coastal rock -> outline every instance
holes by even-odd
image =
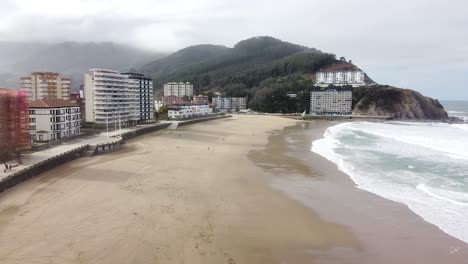
[[[408,89],[403,89],[387,86],[367,86],[365,87],[361,87],[353,88],[353,113],[359,115],[384,116],[389,116],[398,119],[419,119],[442,120],[448,119],[448,116],[442,105],[437,100],[424,96],[418,92]]]

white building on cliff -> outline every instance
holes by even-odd
[[[353,87],[357,87],[366,85],[366,76],[365,72],[360,69],[356,66],[350,63],[343,61],[341,61],[328,67],[320,70],[316,75],[316,85],[322,87],[328,87],[329,85],[340,86],[345,86],[349,85]]]

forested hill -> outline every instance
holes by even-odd
[[[156,92],[160,91],[164,82],[175,81],[193,82],[196,93],[205,93],[209,91],[219,91],[231,95],[250,95],[251,89],[257,88],[267,79],[284,77],[294,75],[302,76],[313,73],[325,66],[332,64],[336,61],[335,55],[322,52],[318,50],[286,42],[270,37],[256,37],[241,41],[232,48],[222,46],[206,45],[193,46],[183,49],[164,58],[141,67],[142,72],[154,78]]]

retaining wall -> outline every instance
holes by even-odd
[[[84,153],[89,146],[87,145],[71,150],[48,159],[40,162],[18,171],[4,178],[0,182],[0,193],[8,189],[13,187],[18,184],[34,177],[41,173],[56,167],[62,164],[73,160],[78,158]]]
[[[190,120],[186,121],[182,121],[178,123],[178,126],[184,126],[193,124],[203,122],[215,120],[220,119],[232,117],[233,116],[227,115],[223,116],[219,116],[206,118]]]
[[[153,132],[164,129],[170,126],[170,123],[166,123],[155,126],[147,127],[146,127],[123,133],[118,136],[114,137],[118,140],[109,143],[101,144],[95,146],[95,150],[94,151],[91,155],[105,153],[113,151],[119,149],[124,140],[126,140],[145,134]]]

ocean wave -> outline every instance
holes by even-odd
[[[463,134],[468,137],[467,133],[461,129],[468,129],[467,125],[450,126],[442,123],[431,124],[423,123],[412,124],[355,122],[356,123],[344,123],[328,128],[321,139],[312,142],[311,150],[336,164],[339,170],[348,175],[355,183],[358,188],[371,192],[390,200],[405,204],[413,211],[427,221],[436,225],[448,234],[468,243],[468,209],[468,177],[466,173],[468,166],[466,162],[454,159],[451,155],[459,157],[455,154],[440,156],[440,152],[447,153],[447,148],[439,152],[437,145],[428,149],[422,141],[412,144],[405,143],[411,140],[411,134],[415,133],[420,137],[432,141],[445,138],[444,133],[450,130],[449,136],[454,137],[455,141],[445,147],[449,148],[457,143],[463,147]],[[396,134],[405,139],[398,138]],[[408,136],[407,130],[411,131]]]
[[[412,145],[416,145],[421,147],[428,148],[441,152],[448,156],[456,156],[462,159],[468,159],[468,134],[464,133],[468,130],[468,125],[462,124],[457,124],[451,125],[444,123],[419,123],[397,122],[380,123],[362,122],[355,123],[344,123],[349,125],[342,127],[356,131],[360,131],[380,137],[388,138],[397,141]],[[454,127],[463,131],[453,130]],[[405,129],[404,133],[400,132]]]
[[[453,191],[434,188],[432,188],[424,184],[420,184],[415,188],[422,191],[433,197],[452,203],[460,206],[464,206],[467,207],[468,205],[468,195],[465,193]]]

